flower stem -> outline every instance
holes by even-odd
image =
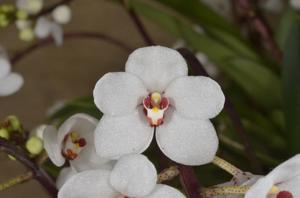
[[[195,172],[193,168],[192,167],[179,164],[178,163],[178,167],[180,172],[180,179],[183,186],[188,195],[189,198],[200,198],[203,196],[198,192],[202,192],[201,191],[200,185]]]
[[[230,118],[236,130],[235,131],[242,141],[245,149],[246,155],[251,163],[252,167],[257,171],[255,172],[261,173],[262,169],[260,164],[255,154],[251,144],[250,140],[247,135],[241,121],[241,119],[236,111],[234,106],[231,102],[228,97],[226,97],[225,106],[225,110]],[[208,73],[206,71],[203,66],[200,62],[191,51],[185,48],[181,48],[176,50],[183,56],[194,72],[198,75],[206,76],[209,77]]]
[[[31,160],[26,154],[23,150],[10,142],[2,138],[0,138],[0,150],[1,150],[12,156],[22,163],[25,166],[33,173],[33,178],[34,178],[50,193],[53,198],[57,197],[57,191],[55,183],[53,181],[49,175],[42,169],[33,162]]]
[[[277,62],[281,63],[283,55],[282,52],[274,39],[272,31],[269,25],[263,17],[262,15],[254,4],[249,0],[233,0],[233,8],[235,9],[235,13],[238,14],[242,21],[244,21],[251,27],[248,27],[251,31],[259,36],[259,40],[264,44],[264,47],[271,55]]]
[[[36,164],[39,166],[43,165],[49,158],[47,152],[43,151],[37,158],[36,160]]]
[[[136,27],[143,39],[146,45],[150,46],[155,44],[154,42],[147,32],[146,29],[141,21],[139,17],[136,13],[132,8],[130,8],[128,1],[124,0],[122,2],[125,8],[126,8],[129,15],[134,23]]]
[[[203,197],[208,198],[209,198],[222,195],[242,195],[246,193],[250,188],[250,186],[226,186],[222,187],[218,187],[202,188],[201,193]]]
[[[236,177],[241,174],[243,173],[243,171],[233,165],[225,160],[219,157],[215,156],[215,157],[212,162],[215,165],[219,167],[229,173],[235,177]]]
[[[161,171],[158,176],[157,183],[163,183],[163,182],[172,180],[173,178],[179,175],[179,171],[177,167],[178,166],[172,166],[168,168]]]
[[[67,40],[71,39],[80,38],[91,39],[101,41],[105,41],[112,44],[117,46],[125,50],[126,51],[132,51],[133,49],[127,45],[127,44],[112,37],[111,36],[100,33],[94,32],[70,32],[68,33],[64,33],[64,39]],[[31,53],[32,52],[40,48],[54,43],[54,42],[53,38],[49,37],[50,38],[43,39],[36,43],[16,53],[10,60],[12,64],[16,64],[18,62],[24,57]]]
[[[6,182],[0,183],[0,191],[2,191],[9,188],[26,181],[32,179],[33,177],[33,173],[30,171],[26,173],[18,176],[7,181]]]

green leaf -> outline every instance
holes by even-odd
[[[223,68],[229,76],[230,76],[243,87],[245,91],[261,105],[267,107],[276,107],[280,105],[282,101],[281,86],[281,82],[278,76],[275,75],[272,71],[260,64],[249,60],[236,58],[237,59],[233,59],[227,63],[227,66],[223,66]]]
[[[299,142],[300,138],[300,22],[296,20],[294,24],[293,24],[285,46],[284,62],[283,67],[283,84],[284,108],[284,112],[286,123],[287,134],[288,140],[288,145],[290,149],[291,154],[298,153],[300,152],[300,146]]]
[[[66,104],[51,115],[50,114],[49,120],[52,121],[58,121],[58,126],[71,116],[77,113],[85,113],[90,115],[98,119],[102,116],[102,114],[97,108],[94,104],[93,99],[92,97],[86,97],[82,98],[79,98],[72,101],[66,103]]]
[[[258,54],[250,47],[250,43],[241,37],[240,31],[223,17],[219,15],[209,7],[200,1],[190,0],[183,1],[181,0],[155,0],[167,6],[172,8],[180,14],[186,17],[196,24],[198,24],[205,29],[205,31],[209,36],[235,50],[235,51],[243,56],[254,59],[259,59]]]
[[[298,12],[291,8],[289,9],[287,9],[285,13],[283,15],[280,20],[279,26],[277,27],[276,36],[275,34],[276,39],[279,44],[279,46],[283,49],[285,43],[290,31],[290,29],[295,20],[300,20],[300,16]]]
[[[205,29],[209,27],[212,28],[216,28],[224,31],[229,32],[232,34],[239,35],[238,30],[231,24],[221,16],[219,15],[214,11],[206,5],[200,1],[192,0],[156,0],[157,1],[175,10],[179,13],[194,21],[198,24],[205,28]]]

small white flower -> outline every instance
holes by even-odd
[[[0,48],[0,96],[7,96],[12,94],[18,91],[22,86],[23,85],[24,81],[21,75],[17,74],[18,73],[11,72],[11,65],[7,55],[5,51],[1,46]]]
[[[43,17],[39,17],[41,18],[38,18],[34,31],[35,35],[39,38],[42,39],[46,38],[51,35],[53,38],[57,46],[58,45],[62,45],[63,43],[63,32],[62,27],[58,24]]]
[[[71,15],[71,10],[69,6],[65,5],[60,5],[62,6],[59,6],[55,9],[53,10],[52,15],[52,16],[54,20],[55,21],[60,24],[66,24],[70,22],[72,14]]]
[[[81,197],[90,198],[97,198],[95,197],[103,198],[149,198],[184,198],[184,195],[176,189],[166,185],[156,184],[157,178],[157,173],[153,164],[144,155],[133,154],[132,155],[122,156],[111,171],[102,169],[96,170],[90,170],[82,172],[71,177],[61,188],[58,194],[58,198],[77,198]]]
[[[291,7],[297,10],[300,10],[300,0],[290,0],[290,3]]]
[[[60,126],[58,130],[52,126],[47,126],[43,134],[44,146],[51,160],[56,166],[63,166],[66,160],[70,161],[70,166],[74,168],[77,171],[92,169],[102,167],[110,167],[110,161],[99,157],[98,157],[95,151],[94,138],[94,130],[97,124],[97,120],[88,115],[84,114],[75,114],[67,120]]]
[[[296,198],[300,197],[300,155],[296,155],[296,156],[288,160],[277,167],[269,173],[269,174],[258,179],[256,183],[251,186],[250,190],[246,193],[245,198],[258,198],[256,197],[263,198]]]
[[[17,0],[16,3],[17,8],[20,10],[22,10],[28,13],[29,14],[35,14],[37,13],[42,9],[43,5],[43,0]]]
[[[165,155],[177,162],[188,165],[200,165],[210,162],[214,157],[218,147],[218,139],[214,128],[209,119],[214,117],[222,110],[225,99],[220,86],[213,80],[209,78],[201,76],[187,76],[188,70],[187,65],[183,57],[175,50],[169,48],[158,46],[154,46],[137,49],[129,56],[126,66],[125,72],[108,73],[101,78],[97,83],[93,92],[95,104],[104,114],[96,130],[95,137],[96,150],[99,155],[105,158],[116,159],[125,154],[136,153],[141,153],[146,150],[151,142],[156,128],[156,139],[160,148]]]

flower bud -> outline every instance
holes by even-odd
[[[20,131],[21,133],[22,129],[22,126],[19,120],[16,116],[12,115],[11,115],[6,118],[4,127],[6,127],[8,131]]]
[[[28,14],[24,11],[22,10],[18,10],[16,14],[16,18],[20,20],[24,20],[28,18]]]
[[[10,135],[9,134],[8,130],[4,128],[0,128],[0,137],[4,139],[8,140]]]
[[[34,38],[34,33],[32,29],[33,28],[28,27],[23,29],[22,29],[19,34],[19,38],[24,41],[29,42],[33,40]]]
[[[70,22],[71,18],[71,11],[70,7],[65,5],[60,5],[62,6],[58,6],[52,13],[53,18],[57,23],[62,24],[66,24]]]
[[[36,136],[33,136],[29,138],[26,143],[26,148],[31,154],[36,155],[40,154],[43,150],[43,143],[42,139]]]

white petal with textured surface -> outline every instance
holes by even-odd
[[[154,128],[150,127],[146,120],[144,114],[140,108],[140,111],[136,110],[135,112],[125,116],[121,116],[115,117],[104,115],[100,121],[96,129],[95,134],[95,141],[96,151],[100,157],[112,159],[116,159],[123,155],[128,154],[134,154],[141,153],[148,148],[150,144],[153,137]]]
[[[142,81],[135,76],[131,74],[123,72],[116,72],[114,73],[108,73],[103,76],[97,83],[93,91],[94,101],[96,105],[101,111],[105,113],[113,116],[120,115],[125,115],[130,113],[134,111],[139,104],[142,104],[142,99],[148,94],[144,86]]]
[[[139,154],[130,154],[132,155],[127,155],[120,158],[113,169],[111,173],[110,180],[111,185],[119,192],[129,197],[140,197],[144,196],[148,194],[153,190],[157,180],[157,173],[154,165],[150,162],[146,156]]]
[[[15,73],[11,73],[6,76],[0,79],[0,96],[7,96],[12,94],[18,91],[22,86],[24,82],[23,77],[19,74]]]
[[[185,118],[180,115],[175,111],[174,112],[168,111],[166,115],[165,123],[157,128],[156,137],[157,142],[160,148],[165,155],[171,159],[179,163],[187,165],[200,165],[208,163],[212,161],[215,155],[218,148],[218,138],[216,134],[215,130],[212,124],[209,120],[190,120]]]
[[[47,126],[44,130],[43,134],[44,146],[47,153],[51,161],[57,166],[61,166],[65,163],[65,159],[62,155],[62,150],[61,152],[62,147],[61,143],[57,141],[57,131],[55,127],[51,126]]]
[[[139,48],[132,53],[129,57],[126,64],[126,71],[134,74],[141,78],[150,92],[154,91],[158,91],[162,92],[167,86],[171,81],[178,77],[187,75],[188,71],[187,65],[183,57],[175,50],[166,47],[158,46],[151,46],[149,47]]]
[[[77,174],[69,179],[62,187],[59,191],[58,196],[58,198],[115,198],[119,196],[119,193],[117,192],[110,186],[109,181],[110,171],[104,170],[89,170]]]
[[[215,117],[223,108],[225,102],[225,98],[223,93],[218,83],[210,78],[202,76],[188,76],[179,78],[175,79],[166,90],[165,95],[170,98],[171,105],[174,105],[176,110],[186,117],[189,118],[207,119]]]

